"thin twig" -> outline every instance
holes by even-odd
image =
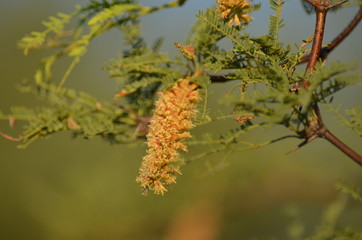
[[[8,135],[0,131],[0,136],[1,136],[6,139],[12,141],[16,142],[20,142],[24,140],[21,136],[21,138],[15,138]]]

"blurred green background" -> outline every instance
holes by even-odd
[[[109,144],[96,138],[88,140],[71,138],[70,133],[60,133],[38,141],[23,150],[16,149],[16,143],[0,138],[0,240],[70,240],[159,239],[172,240],[245,239],[268,238],[290,239],[300,230],[305,237],[316,230],[326,207],[340,198],[334,184],[340,179],[362,186],[362,169],[327,142],[319,139],[290,155],[284,154],[300,142],[293,140],[286,140],[258,150],[247,151],[232,155],[225,163],[223,154],[216,154],[184,166],[177,183],[165,196],[142,196],[135,180],[145,148],[142,144],[129,147]],[[59,12],[72,12],[75,4],[85,5],[86,0],[70,1],[15,0],[2,1],[0,3],[0,77],[0,110],[6,114],[13,105],[37,106],[43,104],[32,96],[20,93],[15,88],[25,79],[31,79],[44,52],[32,52],[26,58],[16,46],[17,41],[27,33],[42,30],[41,21]],[[68,80],[67,86],[88,92],[102,99],[111,101],[116,92],[115,83],[100,69],[107,60],[121,53],[121,35],[116,29],[94,40],[86,55]],[[214,3],[212,0],[189,0],[183,8],[167,10],[142,18],[145,37],[150,43],[162,35],[165,39],[163,50],[175,54],[174,41],[183,42],[198,11]],[[296,41],[299,45],[302,40],[313,34],[314,16],[305,15],[300,2],[295,0],[286,2],[283,16],[287,25],[281,32],[281,39],[289,43]],[[355,61],[362,62],[362,49],[360,45],[362,27],[358,26],[348,39],[330,55],[329,60]],[[357,9],[346,9],[328,16],[325,43],[331,41],[351,19]],[[362,146],[361,141],[352,131],[337,124],[338,120],[332,113],[322,111],[329,127],[349,145],[361,153]],[[353,200],[349,200],[337,226],[348,226],[362,231],[362,206]],[[362,104],[361,86],[348,88],[335,96],[334,103],[346,107]],[[267,32],[269,10],[267,1],[263,1],[261,11],[252,14],[255,19],[249,31],[255,35]],[[287,133],[283,128],[273,129],[261,129],[245,136],[246,141],[258,143]],[[221,132],[238,126],[235,122],[224,121],[195,131],[212,131]],[[213,100],[225,94],[234,83],[211,86]],[[7,121],[1,121],[0,130],[16,137],[20,133],[21,124],[14,129],[10,128]],[[154,5],[168,1],[153,1],[143,0],[144,5]]]

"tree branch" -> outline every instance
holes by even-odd
[[[335,146],[353,160],[357,163],[362,166],[362,156],[357,153],[345,144],[327,129],[327,128],[324,124],[318,105],[314,105],[314,111],[316,114],[318,122],[318,130],[317,132],[318,136],[327,140]]]
[[[328,53],[338,46],[352,31],[358,24],[361,21],[362,17],[362,5],[359,9],[359,10],[351,21],[341,33],[326,47],[324,48],[325,50],[323,51],[328,51]]]
[[[330,53],[352,32],[362,19],[362,5],[359,10],[351,21],[339,35],[333,39],[333,41],[327,46],[321,49],[319,57],[323,60],[325,60]],[[311,56],[311,54],[309,54],[302,57],[299,63],[300,64],[307,62]]]
[[[326,129],[322,132],[320,132],[320,137],[321,137],[327,140],[348,156],[358,164],[361,166],[362,166],[362,156],[361,156],[345,144],[327,129]]]
[[[321,55],[321,48],[323,39],[326,17],[328,10],[345,2],[344,0],[335,4],[330,4],[330,1],[318,0],[306,0],[315,7],[316,15],[315,33],[311,53],[308,58],[308,64],[306,70],[309,75],[312,73],[317,63],[320,58],[325,59],[328,53],[338,45],[353,29],[361,19],[362,11],[362,6],[353,20],[338,37],[334,39],[333,43],[328,46],[324,58]],[[293,150],[293,151],[305,145],[318,136],[327,140],[357,163],[362,166],[362,157],[345,144],[328,130],[324,123],[317,103],[310,108],[310,117],[307,128],[300,134],[304,135],[306,140]],[[309,88],[309,81],[306,81],[302,84],[304,88]]]
[[[315,66],[319,59],[322,43],[324,34],[325,22],[328,9],[324,8],[320,8],[316,7],[316,22],[315,31],[312,48],[310,58],[309,56],[307,68],[308,74],[309,74],[314,70]]]

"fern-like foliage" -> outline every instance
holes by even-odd
[[[276,15],[270,17],[270,23],[269,34],[260,36],[259,38],[251,37],[226,24],[221,20],[213,12],[209,13],[200,12],[199,17],[204,20],[207,24],[232,41],[234,45],[233,50],[223,51],[214,54],[219,61],[211,62],[206,62],[206,66],[211,70],[217,72],[223,70],[233,70],[233,74],[229,75],[230,79],[239,79],[244,82],[238,86],[253,83],[260,83],[271,88],[260,91],[254,90],[250,93],[244,93],[241,97],[236,96],[234,101],[229,101],[230,105],[236,106],[235,110],[240,111],[240,114],[248,113],[265,119],[265,124],[283,124],[297,133],[299,127],[307,125],[308,114],[305,110],[310,108],[311,105],[321,102],[327,102],[327,98],[347,86],[355,83],[360,80],[360,76],[356,71],[356,65],[352,63],[343,64],[339,63],[332,63],[328,68],[320,64],[311,76],[307,76],[312,84],[308,89],[297,94],[291,94],[290,88],[293,83],[300,81],[306,81],[307,77],[304,72],[295,71],[295,67],[303,54],[304,49],[298,48],[296,53],[292,53],[288,45],[285,49],[282,44],[278,42],[278,31],[283,25],[281,15],[282,1],[271,1],[271,8],[276,11]],[[296,106],[303,106],[304,111],[297,111]]]
[[[348,109],[345,110],[345,115],[341,114],[339,111],[339,106],[337,109],[332,107],[333,106],[329,106],[329,109],[337,115],[340,120],[342,124],[348,127],[354,131],[358,136],[362,137],[362,107],[360,106]]]
[[[280,0],[271,0],[269,1],[270,5],[270,7],[274,12],[275,10],[275,15],[270,15],[269,20],[270,18],[269,32],[269,36],[273,39],[277,40],[279,36],[279,30],[284,26],[283,21],[284,21],[281,17],[282,7],[284,3],[284,1]]]
[[[129,114],[126,109],[108,102],[98,100],[86,93],[63,88],[59,90],[54,86],[49,86],[46,94],[37,95],[47,102],[49,106],[45,106],[40,108],[12,107],[10,115],[14,119],[26,121],[25,130],[22,135],[22,139],[25,143],[19,147],[24,147],[35,140],[60,131],[70,131],[75,136],[81,136],[86,138],[90,138],[94,136],[101,136],[105,139],[112,142],[129,142],[137,136],[136,128],[139,122],[137,118],[136,114]],[[28,91],[37,92],[33,89],[28,88]],[[2,118],[7,117],[3,115]]]
[[[32,108],[16,107],[7,115],[0,115],[2,119],[12,118],[27,121],[26,128],[21,137],[25,144],[60,131],[69,131],[75,136],[90,137],[99,136],[113,143],[130,143],[146,135],[158,93],[174,86],[178,80],[186,77],[199,94],[197,119],[192,122],[197,127],[217,121],[233,121],[234,125],[231,130],[218,134],[204,134],[193,138],[189,145],[209,146],[207,150],[190,157],[189,161],[205,157],[212,153],[223,152],[229,154],[247,149],[260,147],[290,137],[304,138],[303,133],[308,127],[313,116],[310,109],[317,104],[330,102],[335,93],[359,81],[362,77],[357,71],[357,65],[352,63],[319,63],[311,74],[296,69],[302,58],[309,50],[304,47],[312,40],[307,40],[300,46],[294,48],[279,41],[280,30],[284,25],[282,17],[283,0],[269,0],[270,6],[274,13],[269,19],[269,27],[266,32],[260,36],[252,36],[246,31],[251,23],[245,23],[239,26],[232,26],[226,23],[212,7],[205,11],[200,11],[197,20],[185,45],[177,43],[182,53],[189,51],[190,55],[184,59],[159,52],[163,40],[158,40],[151,48],[143,38],[139,18],[145,15],[164,9],[183,5],[186,0],[177,0],[153,7],[144,6],[134,0],[94,0],[83,7],[76,7],[75,12],[68,15],[60,14],[43,23],[45,30],[41,32],[34,32],[22,39],[19,45],[27,55],[31,49],[52,49],[50,55],[42,59],[40,64],[34,75],[34,83],[26,88],[48,104],[41,108]],[[103,68],[117,84],[114,101],[103,101],[82,92],[66,88],[66,80],[87,51],[94,38],[99,36],[114,28],[120,29],[125,47],[121,51],[121,55],[108,62]],[[210,80],[216,73],[226,81],[236,80],[234,86],[222,100],[229,112],[211,112],[208,106]],[[289,135],[256,143],[244,142],[242,135],[247,132],[263,126],[274,126],[281,125],[292,131]],[[351,109],[347,114],[349,118],[344,120],[361,136],[361,109]],[[60,79],[54,79],[53,68],[60,58],[67,58],[71,60],[68,67]],[[229,39],[233,46],[229,49],[223,49],[219,43],[224,39]],[[310,86],[293,91],[293,87],[307,81]],[[76,27],[69,29],[71,21],[76,23]],[[261,6],[255,4],[252,9],[257,10]]]
[[[147,133],[147,127],[153,106],[154,96],[162,82],[166,88],[181,76],[180,69],[171,70],[170,65],[186,66],[179,61],[170,60],[166,54],[159,53],[148,47],[140,35],[137,18],[157,10],[181,5],[186,1],[181,1],[155,7],[145,7],[131,0],[100,1],[94,0],[83,7],[77,6],[75,12],[68,15],[61,13],[43,23],[45,30],[41,32],[33,32],[19,41],[19,46],[27,55],[31,49],[55,49],[51,55],[42,59],[40,64],[34,75],[34,84],[22,88],[26,91],[33,93],[45,101],[49,106],[33,109],[21,107],[14,107],[9,115],[1,114],[1,119],[11,118],[27,121],[26,128],[21,137],[25,146],[37,139],[57,132],[70,130],[75,136],[82,136],[88,138],[94,136],[100,136],[111,142],[128,143]],[[71,89],[64,88],[64,84],[74,68],[85,54],[92,40],[98,36],[117,26],[121,28],[124,34],[125,43],[130,46],[130,50],[124,50],[123,55],[120,59],[112,61],[103,68],[110,72],[110,76],[118,81],[119,87],[117,96],[121,98],[118,103],[105,102],[82,92],[77,92]],[[52,74],[54,65],[61,58],[70,58],[71,62],[61,79],[54,79]],[[75,28],[69,29],[71,20],[77,23]]]
[[[41,32],[34,31],[29,34],[21,39],[19,43],[19,47],[23,50],[24,54],[27,55],[31,49],[37,49],[53,47],[60,47],[64,44],[59,40],[68,34],[65,31],[65,25],[69,23],[70,19],[75,15],[75,13],[71,14],[58,13],[56,17],[49,17],[49,21],[43,21],[42,24],[47,28]]]
[[[88,25],[103,24],[110,21],[116,17],[124,13],[131,13],[136,11],[140,11],[142,8],[142,6],[138,4],[115,4],[105,9],[97,14],[88,21]]]
[[[131,24],[124,24],[121,29],[124,33],[125,44],[129,45],[130,49],[124,50],[122,56],[117,59],[111,61],[103,68],[110,72],[110,77],[116,80],[119,86],[119,91],[117,95],[121,100],[122,102],[127,101],[127,106],[143,115],[151,115],[151,111],[153,107],[153,103],[155,94],[161,85],[165,87],[170,86],[181,76],[180,70],[182,70],[176,66],[184,64],[181,62],[170,59],[167,54],[158,52],[147,46],[140,34],[138,21]],[[169,67],[174,65],[174,68]]]
[[[194,26],[188,42],[195,49],[198,65],[207,70],[215,73],[227,71],[227,78],[242,81],[234,87],[242,87],[246,92],[239,96],[231,97],[227,102],[233,106],[234,110],[231,118],[236,118],[242,116],[251,116],[264,119],[258,124],[242,125],[242,130],[266,124],[282,124],[297,133],[302,127],[307,125],[308,112],[304,111],[314,104],[320,102],[327,102],[327,98],[347,86],[359,80],[359,74],[352,72],[356,65],[333,63],[327,68],[320,64],[309,78],[311,85],[307,90],[303,90],[298,94],[290,94],[291,85],[299,81],[303,81],[307,79],[303,72],[294,71],[305,50],[300,47],[294,53],[289,45],[285,47],[278,39],[279,31],[283,26],[283,20],[281,16],[283,1],[274,0],[269,2],[276,15],[270,16],[269,33],[258,37],[251,36],[245,32],[247,24],[238,27],[230,26],[219,17],[213,8],[199,12],[198,20]],[[79,7],[71,16],[79,16],[80,24],[88,26],[88,31],[81,35],[78,30],[72,34],[74,41],[69,43],[58,52],[42,60],[41,64],[35,75],[35,81],[40,94],[54,96],[56,92],[60,102],[63,84],[72,70],[86,51],[92,39],[115,26],[119,26],[123,34],[125,43],[130,48],[123,51],[123,55],[117,59],[110,61],[104,68],[118,84],[117,96],[121,105],[128,110],[132,120],[127,120],[134,127],[140,117],[146,117],[152,114],[153,104],[157,91],[172,86],[175,81],[181,77],[184,70],[193,72],[193,66],[179,60],[170,59],[167,54],[161,53],[147,46],[141,35],[139,22],[134,20],[141,12],[149,11],[150,7],[144,7],[132,1],[93,1],[83,8]],[[55,85],[52,76],[52,67],[58,58],[67,56],[73,59],[68,69],[61,80]],[[199,124],[204,124],[219,118],[209,116],[207,108],[207,87],[210,82],[205,78],[196,78],[203,90],[204,101],[200,110],[200,119],[196,120]],[[71,19],[62,15],[64,21],[52,20],[53,26],[49,23],[47,32],[62,32],[65,24]],[[218,43],[225,38],[230,39],[233,44],[233,48],[228,50],[219,49]],[[259,90],[247,91],[249,84],[260,84],[266,87]],[[296,106],[302,106],[302,111],[297,110]],[[91,131],[84,131],[85,136]],[[214,143],[222,143],[218,140]]]
[[[344,182],[341,181],[336,184],[336,188],[342,192],[347,194],[356,200],[357,200],[362,203],[362,194],[360,190],[357,186]]]
[[[355,131],[358,136],[362,137],[362,107],[355,107],[357,108],[346,109],[346,115],[348,116],[348,120],[347,121],[349,126]]]
[[[194,47],[196,51],[198,57],[198,61],[203,62],[216,62],[216,55],[222,52],[216,44],[225,37],[225,36],[216,30],[207,23],[202,19],[198,19],[195,23],[192,28],[192,32],[189,37],[188,44]],[[210,8],[206,10],[206,14],[212,14],[215,10],[214,8]]]
[[[328,68],[326,67],[317,68],[317,71],[310,78],[314,80],[310,90],[314,92],[314,96],[315,102],[325,102],[326,98],[330,96],[339,91],[347,86],[357,83],[360,80],[361,76],[356,70],[358,69],[356,63],[343,63],[343,64],[336,62],[332,62]]]
[[[302,106],[302,109],[309,109],[310,106],[316,103],[325,102],[327,97],[332,95],[343,88],[360,80],[359,73],[347,73],[356,69],[352,64],[331,63],[329,67],[319,66],[310,78],[313,79],[313,84],[306,90],[302,91],[298,94],[291,94],[289,90],[290,83],[296,79],[301,79],[301,73],[296,72],[291,75],[278,65],[276,65],[269,70],[269,74],[272,73],[269,77],[274,76],[274,83],[269,89],[255,90],[243,94],[242,97],[235,97],[234,101],[228,102],[238,107],[236,109],[242,114],[246,112],[255,116],[261,116],[265,120],[265,124],[282,124],[298,133],[298,127],[303,126],[307,124],[304,120],[308,119],[308,112],[296,110],[295,106]],[[265,78],[267,80],[268,74]]]
[[[358,240],[362,239],[362,233],[360,228],[353,229],[351,226],[345,227],[341,226],[341,220],[344,216],[350,200],[348,198],[345,194],[346,194],[358,201],[362,204],[362,199],[361,194],[357,186],[340,181],[336,184],[336,188],[342,193],[332,202],[328,204],[326,208],[322,213],[319,223],[314,227],[312,233],[308,233],[307,229],[307,225],[304,221],[300,210],[298,206],[289,206],[286,208],[286,212],[289,219],[289,225],[287,233],[290,238],[289,239],[321,240],[326,239],[349,239]]]
[[[241,30],[245,28],[246,26],[236,28],[232,26],[229,25],[220,19],[220,18],[215,11],[209,11],[205,12],[201,10],[200,10],[199,14],[196,16],[206,22],[209,25],[223,36],[229,38],[233,43],[238,45],[242,48],[241,43],[242,37],[239,32]]]

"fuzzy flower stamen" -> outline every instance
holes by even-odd
[[[251,3],[246,0],[218,0],[217,3],[218,5],[217,10],[220,14],[220,17],[226,20],[228,20],[227,24],[231,25],[235,24],[236,26],[240,25],[240,23],[244,22],[248,23],[252,20],[251,16],[245,13],[247,9],[248,10],[251,11]]]
[[[166,186],[176,182],[176,175],[181,174],[180,167],[184,161],[180,158],[178,150],[186,152],[188,148],[183,141],[191,137],[189,130],[194,126],[191,120],[196,116],[196,104],[199,99],[199,97],[196,83],[190,83],[188,77],[180,80],[170,89],[160,93],[159,98],[155,104],[155,108],[147,136],[147,143],[148,147],[147,154],[143,159],[139,172],[139,175],[136,180],[140,184],[145,195],[149,190],[153,190],[155,194],[163,194],[167,191]]]

